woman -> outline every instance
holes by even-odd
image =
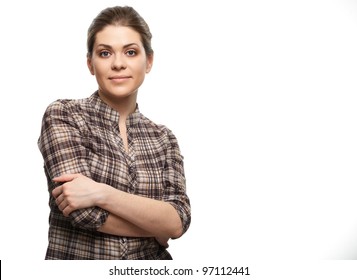
[[[77,100],[59,100],[49,105],[43,117],[41,134],[38,144],[44,159],[44,164],[50,195],[49,243],[45,259],[172,259],[167,249],[169,238],[178,238],[188,229],[191,217],[189,200],[186,193],[183,161],[175,136],[164,126],[155,124],[140,113],[137,104],[137,94],[146,74],[150,72],[153,62],[153,51],[151,47],[151,33],[146,23],[132,7],[114,7],[103,10],[93,21],[88,31],[87,48],[87,63],[91,74],[95,76],[98,84],[98,90],[88,98]]]

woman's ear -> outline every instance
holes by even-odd
[[[146,73],[149,73],[151,70],[153,64],[154,54],[153,52],[152,54],[151,54],[147,56],[146,67]]]
[[[92,60],[90,56],[87,56],[87,65],[89,70],[92,75],[94,75],[93,65],[92,64]]]

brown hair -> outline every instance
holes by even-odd
[[[87,56],[90,57],[93,53],[93,49],[97,33],[104,29],[107,25],[116,25],[123,26],[131,28],[140,34],[142,43],[144,47],[147,56],[151,56],[153,52],[151,45],[151,40],[152,36],[149,27],[143,18],[131,7],[125,6],[123,7],[117,6],[111,7],[102,10],[92,22],[88,30],[87,39]]]

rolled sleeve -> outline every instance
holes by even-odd
[[[167,146],[166,159],[166,163],[164,171],[164,181],[165,185],[164,198],[163,196],[164,201],[169,202],[176,210],[181,220],[184,234],[188,230],[191,220],[191,211],[190,202],[188,197],[186,193],[186,181],[184,172],[183,157],[180,152],[180,151],[176,137],[169,130],[168,139],[169,141]]]
[[[54,199],[51,194],[52,190],[57,186],[52,180],[53,178],[64,174],[73,173],[79,173],[91,178],[91,175],[87,160],[88,154],[88,150],[85,144],[85,137],[83,137],[81,129],[85,128],[85,123],[81,119],[79,115],[71,105],[69,101],[60,100],[55,102],[48,106],[43,117],[40,137],[38,141],[38,146],[43,157],[44,161],[44,167],[48,182],[48,190],[50,193],[50,206],[52,211],[59,211]],[[80,209],[72,212],[69,218],[73,226],[91,230],[95,230],[104,224],[109,213],[105,210],[97,207],[89,207],[91,208]]]

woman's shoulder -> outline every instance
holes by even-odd
[[[141,115],[141,121],[142,125],[144,125],[147,131],[152,134],[157,136],[166,138],[166,140],[171,141],[176,141],[176,138],[172,130],[166,125],[158,123],[153,121],[147,117],[143,115]]]
[[[167,132],[171,131],[166,125],[155,122],[149,118],[142,114],[141,115],[141,121],[142,125],[143,125],[149,129],[153,131],[164,133],[169,133]]]
[[[81,99],[58,99],[50,103],[47,107],[45,111],[46,114],[72,114],[76,113],[83,112],[83,110],[87,110],[91,108],[89,104],[89,98],[85,98]]]

